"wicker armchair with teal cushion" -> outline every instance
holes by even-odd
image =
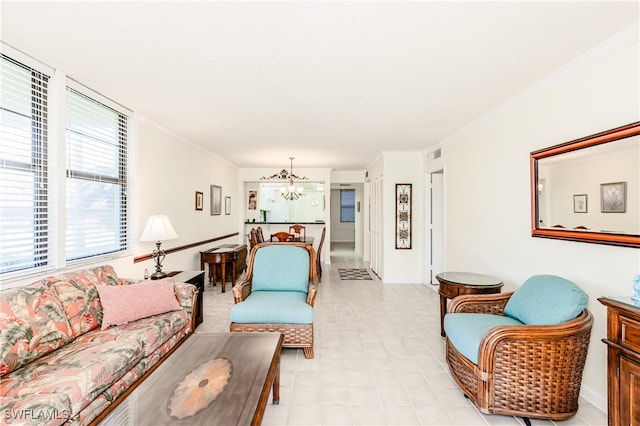
[[[522,416],[526,424],[530,424],[529,418],[564,420],[574,415],[578,408],[578,399],[593,320],[591,313],[587,309],[588,295],[572,282],[554,275],[537,275],[530,278],[514,293],[457,296],[452,302],[444,321],[446,336],[446,356],[452,376],[464,392],[483,413]]]
[[[251,250],[245,280],[235,285],[233,289],[235,304],[230,311],[230,332],[280,332],[284,334],[284,347],[302,348],[306,358],[313,358],[313,308],[317,291],[316,276],[316,254],[312,246],[304,243],[288,242],[266,242],[257,245]]]

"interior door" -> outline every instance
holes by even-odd
[[[430,242],[431,240],[430,248],[430,284],[438,284],[435,276],[439,273],[444,271],[444,174],[443,169],[435,172],[431,173],[430,198]]]
[[[382,178],[379,177],[373,180],[371,188],[370,221],[371,233],[371,240],[370,244],[371,252],[370,260],[371,270],[382,279],[382,193]]]

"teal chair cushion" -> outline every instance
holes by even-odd
[[[234,305],[231,309],[230,314],[230,318],[231,322],[240,323],[270,323],[293,324],[313,324],[313,308],[306,303],[307,294],[296,291],[287,292],[283,291],[252,291],[250,295],[242,302]]]
[[[588,305],[588,295],[574,283],[558,276],[550,275],[536,275],[526,280],[523,284],[511,297],[505,307],[505,314],[522,322],[529,325],[545,325],[558,324],[576,318]]]
[[[447,337],[456,349],[463,355],[475,364],[478,365],[479,350],[480,342],[489,330],[497,326],[506,325],[523,325],[523,323],[513,318],[499,315],[472,313],[449,313],[445,315],[444,323],[444,327]]]
[[[309,284],[310,259],[308,251],[304,247],[292,246],[283,244],[263,247],[259,248],[256,252],[253,264],[252,291],[295,291],[307,293]]]

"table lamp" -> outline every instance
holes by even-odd
[[[149,217],[143,232],[139,239],[141,241],[156,241],[156,248],[153,252],[153,256],[156,271],[149,277],[153,280],[161,279],[168,275],[162,271],[162,262],[165,256],[165,252],[161,248],[161,242],[165,240],[177,239],[177,234],[166,215],[155,214]]]

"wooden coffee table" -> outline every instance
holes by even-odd
[[[500,279],[490,276],[481,274],[466,272],[444,272],[435,276],[439,283],[440,307],[440,316],[441,336],[445,337],[444,324],[444,317],[447,311],[447,300],[455,297],[459,295],[472,294],[488,294],[499,293],[503,284]]]
[[[200,425],[260,425],[271,389],[273,389],[273,404],[279,403],[279,366],[283,337],[282,333],[213,333],[197,332],[190,337],[138,387],[128,395],[121,405],[135,407],[126,409],[135,413],[132,424],[153,426],[182,424],[191,426]],[[101,425],[111,424],[108,416]],[[115,421],[121,425],[121,416]]]

